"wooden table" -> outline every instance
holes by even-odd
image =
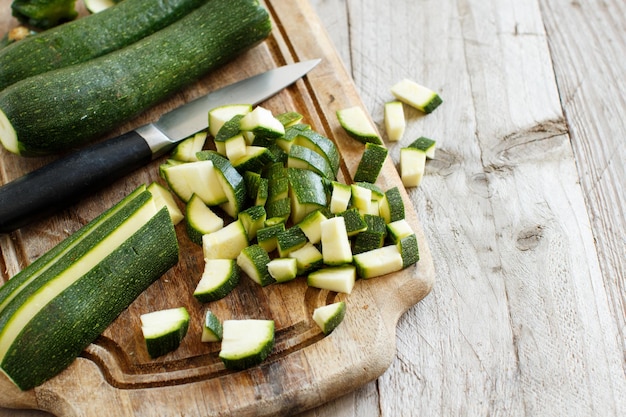
[[[407,108],[408,129],[401,143],[387,143],[393,160],[398,163],[400,147],[423,135],[437,140],[438,149],[419,188],[409,190],[432,251],[438,278],[432,293],[401,317],[396,336],[397,358],[380,378],[345,396],[301,415],[306,416],[497,416],[626,416],[626,200],[625,139],[626,81],[626,8],[623,0],[592,1],[538,0],[499,2],[491,0],[433,1],[311,0],[356,83],[363,102],[382,132],[383,104],[392,98],[388,88],[401,78],[412,78],[439,92],[445,103],[428,117]],[[48,415],[37,411],[0,410],[0,416],[31,417]]]

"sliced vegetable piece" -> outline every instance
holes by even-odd
[[[321,241],[321,222],[327,219],[320,208],[320,210],[316,210],[310,213],[303,219],[297,224],[303,232],[311,243],[316,244]]]
[[[354,265],[360,278],[367,279],[384,275],[401,270],[403,267],[403,260],[399,248],[395,245],[385,246],[380,248],[354,255],[353,260]]]
[[[190,317],[188,312],[184,306],[178,308],[166,309],[143,314],[140,316],[142,333],[144,337],[148,353],[153,359],[171,352],[177,349],[185,336],[188,329]]]
[[[291,221],[296,224],[303,220],[308,214],[316,210],[326,207],[327,203],[327,195],[322,177],[315,172],[296,168],[289,168],[287,172],[289,186],[289,194],[291,202]]]
[[[294,132],[294,143],[301,146],[308,148],[316,152],[325,158],[332,169],[335,177],[339,169],[340,163],[340,154],[334,142],[327,137],[312,129],[308,126],[304,126],[295,131]]]
[[[397,220],[386,225],[388,231],[388,235],[392,243],[397,243],[401,239],[414,233],[412,228],[406,219],[402,218],[404,219]]]
[[[269,355],[273,349],[275,337],[275,326],[273,320],[244,319],[246,320],[225,320],[223,323],[223,337],[219,356],[227,369],[238,370],[243,370],[262,363]]]
[[[252,111],[252,105],[248,104],[232,104],[217,107],[210,110],[208,114],[209,134],[215,138],[223,125],[237,115],[244,115]]]
[[[219,172],[212,161],[204,160],[202,161],[184,163],[170,166],[164,169],[164,175],[170,189],[184,202],[188,202],[194,193],[206,204],[212,206],[221,204],[227,201],[227,197],[220,183],[220,177]]]
[[[205,259],[236,259],[240,252],[248,246],[249,242],[246,230],[241,220],[235,220],[221,229],[211,233],[203,235],[202,241],[203,247],[203,254]]]
[[[319,307],[314,310],[312,318],[317,324],[325,335],[330,334],[344,319],[346,311],[346,305],[345,301],[340,301],[338,302]]]
[[[380,215],[384,219],[387,224],[405,218],[404,202],[398,187],[389,188],[385,193],[385,197],[381,200],[379,205]]]
[[[352,237],[366,230],[367,230],[367,224],[360,213],[356,208],[352,208],[338,214],[339,216],[343,217],[345,221],[345,225],[348,237]]]
[[[391,101],[384,104],[384,120],[387,136],[390,141],[396,142],[400,140],[404,134],[406,123],[403,106],[400,101]]]
[[[178,206],[173,196],[169,190],[165,187],[157,182],[153,182],[146,188],[153,195],[155,203],[158,208],[165,206],[167,209],[174,225],[176,225],[184,219],[184,215]]]
[[[403,263],[403,269],[418,262],[419,260],[419,249],[417,239],[415,234],[411,234],[401,238],[396,244],[401,255]]]
[[[311,242],[308,242],[300,248],[289,253],[288,257],[296,259],[297,265],[297,274],[300,275],[321,268],[323,265],[323,256],[319,249]]]
[[[335,178],[335,172],[325,158],[316,152],[308,148],[295,144],[290,147],[287,165],[290,168],[296,168],[310,170],[318,174],[331,180]]]
[[[222,324],[219,319],[211,310],[207,310],[205,315],[205,319],[204,324],[202,329],[201,342],[214,342],[221,341],[223,336],[223,328]]]
[[[297,264],[297,260],[294,258],[275,258],[270,261],[267,265],[268,271],[275,281],[279,283],[290,281],[296,278],[298,271]]]
[[[204,303],[213,301],[226,297],[238,285],[240,278],[240,269],[234,259],[205,259],[205,264],[203,274],[194,291],[193,296],[200,302]]]
[[[307,284],[312,287],[343,293],[350,294],[356,282],[356,269],[354,265],[350,264],[339,266],[325,267],[309,273],[307,280]]]
[[[337,181],[332,181],[332,191],[329,208],[331,213],[336,214],[347,210],[350,204],[352,196],[352,187],[349,185],[341,183]]]
[[[270,274],[268,270],[268,264],[271,260],[268,253],[258,244],[254,244],[243,248],[237,258],[237,263],[243,272],[245,272],[253,281],[262,286],[266,286],[275,282],[275,279]]]
[[[308,241],[306,236],[299,226],[295,225],[277,234],[277,246],[278,252],[280,257],[287,257],[291,252],[300,248],[305,245]]]
[[[364,152],[359,162],[354,178],[354,182],[362,182],[375,183],[379,175],[388,154],[387,148],[381,145],[370,143],[366,143]]]
[[[383,142],[369,118],[369,117],[361,107],[356,106],[339,110],[336,113],[339,123],[348,134],[348,135],[357,140],[364,143],[373,143],[383,145]]]
[[[239,212],[244,208],[246,201],[246,192],[244,180],[242,176],[233,166],[227,158],[214,151],[202,151],[197,154],[199,161],[210,160],[217,169],[217,177],[222,190],[226,197],[226,201],[219,206],[231,217],[236,218]]]
[[[402,182],[405,187],[418,187],[422,180],[425,170],[426,156],[425,152],[416,148],[406,147],[400,149],[400,174]]]
[[[344,218],[340,216],[324,220],[321,224],[321,239],[323,258],[325,264],[330,265],[339,265],[352,262],[352,255],[350,242],[348,237]]]
[[[184,140],[178,144],[172,152],[170,157],[175,160],[185,162],[193,162],[198,160],[196,154],[203,149],[207,136],[207,131],[202,131]]]
[[[256,238],[258,229],[264,227],[267,215],[264,206],[259,206],[255,205],[248,208],[244,210],[239,213],[238,217],[242,222],[247,232],[248,238],[251,241]]]
[[[371,214],[372,193],[371,189],[357,185],[358,184],[351,184],[351,200],[350,205],[358,210],[362,214]]]
[[[199,245],[202,245],[202,239],[203,235],[215,232],[223,228],[224,224],[223,218],[219,216],[212,210],[194,193],[185,208],[186,210],[186,230],[191,241]]]
[[[259,137],[273,139],[283,136],[285,133],[285,128],[281,122],[273,116],[270,110],[260,106],[256,106],[251,112],[247,114],[241,119],[240,124],[241,130],[253,132],[255,137]]]
[[[271,225],[267,225],[257,231],[257,241],[260,246],[267,252],[271,252],[275,250],[277,246],[277,235],[281,232],[285,230],[285,223],[278,223]]]
[[[442,102],[442,100],[438,94],[432,90],[409,79],[404,79],[392,86],[391,91],[394,96],[399,100],[427,114],[435,110]]]
[[[427,159],[434,159],[435,155],[436,145],[436,141],[426,137],[420,137],[407,146],[409,147],[418,149],[424,151]]]

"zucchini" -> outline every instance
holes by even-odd
[[[214,212],[194,193],[186,206],[186,229],[188,236],[192,242],[202,246],[202,236],[206,234],[214,232],[223,228],[224,224],[224,220]]]
[[[425,171],[426,153],[420,149],[410,147],[400,148],[400,174],[403,185],[408,188],[411,187],[418,187],[422,180]]]
[[[203,149],[207,136],[207,131],[202,131],[184,140],[178,144],[172,152],[170,157],[176,161],[187,162],[193,162],[198,160],[196,154]]]
[[[244,319],[246,320],[225,320],[223,324],[223,337],[219,356],[226,368],[234,370],[243,370],[259,364],[265,360],[273,349],[275,337],[275,325],[273,320]]]
[[[226,197],[226,202],[220,204],[220,208],[233,218],[237,218],[238,213],[244,208],[246,201],[246,194],[245,183],[242,175],[236,170],[228,159],[214,151],[202,151],[197,154],[199,161],[210,160],[217,169],[218,178],[220,187],[214,186],[214,188],[221,188]]]
[[[310,273],[307,278],[307,284],[312,287],[342,293],[350,294],[356,282],[356,267],[350,263],[345,265],[326,267],[317,270]]]
[[[416,140],[407,146],[410,148],[415,148],[421,150],[426,153],[426,159],[434,159],[435,155],[436,145],[436,141],[426,137],[421,136]]]
[[[240,172],[245,172],[249,171],[258,173],[268,164],[275,161],[274,155],[267,147],[251,146],[246,146],[243,155],[232,161],[233,166]]]
[[[208,125],[209,134],[216,138],[220,130],[225,124],[236,116],[242,116],[252,111],[252,105],[248,104],[230,104],[217,107],[210,110],[208,114]],[[240,131],[238,127],[236,131]]]
[[[289,111],[291,112],[286,112],[276,115],[276,119],[286,128],[300,123],[303,119],[303,115],[299,113],[294,111]]]
[[[202,238],[203,254],[205,259],[236,259],[239,254],[249,243],[246,230],[241,220],[236,220],[216,231],[203,235]]]
[[[401,219],[390,223],[386,224],[386,228],[388,232],[389,239],[392,243],[396,243],[403,238],[415,233],[409,223],[405,219]]]
[[[332,217],[320,223],[321,230],[321,241],[323,258],[325,265],[337,265],[346,264],[352,262],[352,256],[351,247],[347,232],[344,218],[340,216],[336,217]]]
[[[321,176],[317,172],[295,168],[289,168],[287,172],[289,186],[289,194],[291,201],[291,221],[296,224],[303,220],[309,213],[327,206],[327,196]]]
[[[357,170],[353,179],[356,182],[360,182],[375,183],[379,175],[388,154],[387,148],[381,145],[370,143],[366,143],[364,151],[357,167]]]
[[[387,234],[387,226],[383,218],[377,215],[365,214],[363,217],[368,229],[358,234],[354,240],[353,254],[357,254],[381,247],[384,245]]]
[[[317,246],[310,242],[308,242],[300,248],[289,253],[288,257],[296,260],[297,270],[298,275],[304,274],[320,268],[323,266],[323,255],[317,247]]]
[[[332,181],[332,190],[329,208],[331,213],[336,214],[347,210],[350,204],[352,197],[352,187],[349,185],[341,183],[337,181]]]
[[[394,187],[385,191],[385,197],[380,201],[379,210],[380,216],[384,219],[387,224],[405,218],[404,202],[401,195],[398,187]]]
[[[304,125],[295,125],[296,130],[293,131],[298,133],[296,134],[294,140],[295,144],[308,148],[316,152],[325,158],[332,169],[335,177],[338,172],[340,164],[340,154],[335,144],[327,137],[313,130],[308,126]]]
[[[248,208],[244,210],[239,213],[238,217],[242,222],[247,233],[249,241],[256,238],[258,229],[264,227],[265,222],[267,215],[264,206],[256,205]]]
[[[212,161],[208,160],[198,161],[171,165],[164,167],[162,171],[170,189],[184,202],[189,202],[192,196],[196,195],[206,204],[212,206],[218,205],[228,201],[228,197],[221,186],[219,178],[221,174]]]
[[[396,244],[401,256],[403,263],[403,269],[418,262],[419,260],[419,249],[417,239],[415,234],[410,234],[410,235],[402,237]]]
[[[276,282],[281,283],[285,282],[290,281],[296,278],[298,271],[298,267],[296,258],[274,258],[267,264],[268,272]]]
[[[185,307],[180,307],[163,310],[154,311],[140,315],[141,327],[149,356],[153,359],[173,351],[177,349],[182,341],[188,330],[190,317],[188,312]]]
[[[314,310],[312,318],[320,328],[325,335],[330,334],[344,319],[346,311],[346,304],[344,300],[324,306],[318,307]]]
[[[202,276],[195,289],[193,295],[199,302],[204,303],[221,299],[230,293],[238,284],[240,280],[240,269],[234,259],[205,259],[205,266]]]
[[[387,136],[390,141],[396,142],[400,140],[404,134],[406,123],[403,106],[400,101],[391,101],[384,104],[384,122]]]
[[[203,327],[201,339],[202,342],[216,342],[222,340],[223,332],[223,328],[222,324],[215,314],[210,310],[206,310],[205,321]]]
[[[371,189],[355,184],[351,184],[351,197],[350,204],[352,208],[356,208],[360,213],[365,214],[371,214],[370,210],[372,201],[372,193]]]
[[[360,278],[367,279],[380,276],[401,270],[404,266],[404,264],[401,253],[397,245],[390,245],[357,254],[353,256],[353,261],[356,268],[357,274]]]
[[[278,252],[280,257],[286,257],[293,251],[298,249],[305,245],[308,241],[307,237],[297,224],[277,234],[277,246]]]
[[[184,219],[184,215],[178,206],[173,196],[169,190],[165,187],[157,182],[153,182],[146,188],[153,195],[155,203],[158,207],[166,206],[171,218],[174,225],[176,225]]]
[[[230,138],[223,142],[223,155],[227,157],[231,163],[245,156],[247,149],[247,143],[242,134],[238,134]]]
[[[165,28],[126,47],[82,63],[32,76],[10,86],[0,92],[0,140],[7,150],[22,155],[38,155],[57,152],[104,134],[142,112],[263,40],[269,35],[271,28],[268,12],[254,0],[212,0]]]
[[[374,143],[379,145],[383,145],[383,142],[366,113],[361,107],[356,106],[339,110],[336,113],[339,123],[349,136],[363,143]]]
[[[399,100],[427,114],[435,110],[442,102],[441,97],[434,91],[409,79],[403,79],[392,86],[391,91],[394,96]]]
[[[240,121],[240,130],[251,132],[257,137],[272,139],[285,135],[285,126],[277,119],[273,115],[270,111],[260,106],[257,106],[249,113],[244,116]]]
[[[278,223],[271,225],[267,225],[257,231],[257,242],[267,253],[274,251],[277,247],[277,235],[285,230],[285,223]]]
[[[124,199],[115,207],[96,219],[74,238],[70,238],[41,258],[42,262],[35,262],[15,276],[17,286],[3,295],[0,317],[0,367],[19,388],[26,390],[37,386],[67,367],[85,347],[101,334],[104,330],[139,294],[178,261],[178,244],[169,213],[165,207],[157,211],[151,193],[144,191],[133,193],[130,200]]]
[[[308,214],[303,220],[298,223],[298,225],[303,232],[311,243],[316,244],[321,241],[321,229],[320,225],[322,221],[326,220],[327,218],[324,214],[321,209],[320,210],[316,210]]]
[[[322,176],[331,180],[335,179],[335,174],[332,168],[326,159],[316,152],[308,148],[299,145],[293,144],[290,148],[288,155],[288,161],[287,166],[290,168],[296,168],[310,170]]]
[[[344,218],[346,230],[348,237],[352,237],[358,234],[367,230],[368,226],[363,217],[356,208],[351,208],[337,215]]]
[[[262,286],[266,286],[275,282],[275,279],[270,274],[268,270],[268,264],[270,260],[269,254],[258,244],[254,244],[243,248],[237,258],[237,264],[253,281]]]
[[[174,0],[166,2],[156,2],[152,0],[125,0],[122,4],[98,15],[86,16],[40,33],[4,49],[0,53],[0,90],[22,79],[56,69],[91,60],[97,57],[122,48],[135,42],[169,25],[203,4],[208,0]]]

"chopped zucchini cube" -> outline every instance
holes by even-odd
[[[353,260],[357,273],[360,278],[367,279],[380,276],[401,270],[403,267],[403,260],[399,248],[395,245],[391,245],[372,250],[354,255]]]
[[[340,216],[324,220],[321,224],[321,239],[323,260],[326,265],[340,265],[352,262],[352,255],[351,246],[347,232],[344,218]]]
[[[418,148],[405,147],[407,148],[401,148],[400,153],[400,174],[402,182],[405,187],[416,187],[420,185],[425,171],[426,153]]]
[[[211,310],[207,310],[205,316],[205,321],[202,329],[201,342],[214,342],[221,341],[223,336],[223,328],[222,324],[215,314]]]
[[[279,283],[290,281],[296,278],[298,271],[297,264],[297,260],[294,258],[275,258],[270,261],[267,265],[268,271],[275,281]]]
[[[357,170],[354,176],[354,182],[360,182],[375,183],[383,166],[388,154],[387,148],[381,145],[367,143],[363,154],[357,167]]]
[[[242,250],[248,246],[249,241],[247,236],[247,232],[241,220],[236,220],[221,229],[211,233],[203,235],[202,241],[203,247],[203,254],[205,259],[236,259]]]
[[[432,90],[411,80],[405,79],[392,86],[391,91],[394,96],[399,100],[427,114],[435,110],[442,102],[442,100],[438,94]]]
[[[344,319],[346,311],[346,304],[343,300],[342,301],[319,307],[314,310],[312,318],[317,324],[325,335],[330,334]]]
[[[308,241],[304,246],[292,252],[287,256],[296,260],[297,270],[297,274],[300,275],[321,268],[323,265],[323,256],[319,249],[315,245]]]
[[[269,355],[274,346],[275,334],[275,326],[273,320],[264,320],[247,319],[243,320],[225,320],[223,324],[223,337],[219,356],[227,369],[240,370],[246,369],[259,364],[265,360]]]
[[[325,267],[309,273],[307,279],[307,283],[309,286],[330,291],[350,294],[356,281],[356,269],[354,265],[350,264],[339,266]]]
[[[265,286],[275,282],[274,278],[269,273],[268,268],[268,264],[271,260],[268,253],[258,244],[254,244],[242,249],[237,258],[237,263],[243,272],[244,272],[254,281],[261,286]]]
[[[217,300],[223,298],[227,295],[238,285],[240,278],[240,269],[235,260],[231,259],[205,259],[205,266],[202,276],[195,289],[193,295],[198,301],[204,303]]]
[[[384,108],[384,119],[385,127],[388,139],[393,142],[399,141],[403,135],[406,127],[406,123],[403,106],[400,101],[386,102]]]
[[[177,349],[182,341],[187,332],[190,318],[189,314],[184,307],[165,309],[144,314],[140,316],[141,326],[148,352],[151,358],[155,358],[164,355]]]

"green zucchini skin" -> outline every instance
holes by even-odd
[[[17,135],[17,153],[24,156],[34,156],[55,153],[97,137],[127,121],[209,72],[259,43],[268,36],[271,30],[271,23],[268,12],[254,0],[213,0],[169,26],[133,44],[90,61],[33,76],[16,83],[0,92],[0,107]]]
[[[6,47],[0,51],[0,90],[22,79],[41,73],[86,61],[129,45],[169,25],[209,0],[173,0],[165,1],[143,0],[126,0],[121,3],[104,11],[81,18],[42,32]]]
[[[96,339],[117,316],[132,303],[137,296],[178,261],[178,246],[175,232],[166,208],[164,208],[107,257],[104,261],[66,289],[38,312],[23,329],[7,353],[1,365],[20,389],[27,390],[39,385],[67,367],[89,343]]]

